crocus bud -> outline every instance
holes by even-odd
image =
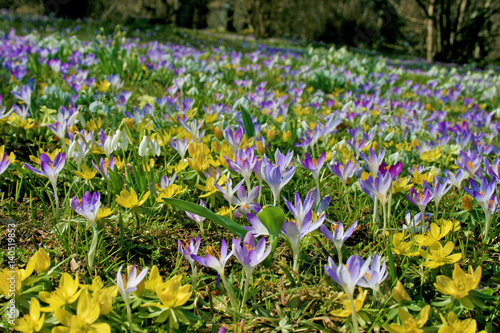
[[[284,131],[283,134],[283,140],[286,141],[287,141],[291,139],[291,131],[287,130],[288,131]]]
[[[223,133],[220,127],[218,126],[217,126],[212,129],[212,130],[215,136],[218,140],[222,139],[223,135]]]

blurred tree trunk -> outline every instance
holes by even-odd
[[[72,19],[83,18],[87,16],[87,12],[88,6],[87,0],[43,0],[44,10],[46,15],[54,15],[57,17],[70,18]]]

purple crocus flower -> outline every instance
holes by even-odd
[[[426,181],[424,179],[423,183],[424,187],[430,191],[437,208],[443,196],[452,188],[453,184],[452,184],[446,179],[445,178],[442,184],[436,176],[433,179],[433,180],[432,184],[430,184]]]
[[[191,255],[192,258],[197,262],[202,265],[216,270],[219,275],[224,278],[224,270],[226,263],[230,258],[234,252],[232,251],[228,253],[228,249],[226,240],[222,239],[221,249],[220,254],[217,259],[214,255],[213,251],[211,251],[212,247],[203,257],[196,255]]]
[[[378,173],[374,179],[371,175],[365,180],[359,179],[359,184],[362,190],[368,195],[372,198],[372,200],[378,199],[383,206],[387,201],[387,196],[392,184],[393,179],[390,173],[386,173],[384,176],[382,173]]]
[[[57,123],[49,124],[48,127],[52,132],[55,135],[60,139],[64,139],[66,130],[66,127],[61,125],[59,122],[55,122]]]
[[[291,220],[291,221],[285,223],[282,230],[283,235],[285,235],[289,241],[292,249],[294,262],[293,265],[293,269],[298,272],[298,259],[300,252],[300,242],[306,235],[319,228],[323,223],[327,215],[323,214],[314,221],[313,220],[313,215],[311,210],[305,215],[304,219],[300,225],[298,221]]]
[[[108,163],[104,158],[101,157],[98,167],[92,160],[92,164],[97,171],[108,180],[110,180],[108,170],[114,171],[115,161],[114,156],[111,156]]]
[[[48,178],[54,188],[56,188],[57,182],[57,178],[59,174],[63,168],[65,164],[65,157],[66,157],[65,153],[58,153],[52,161],[49,156],[45,154],[40,154],[40,170],[33,167],[27,163],[23,163],[28,169],[36,174],[44,176]]]
[[[384,259],[381,267],[381,262],[380,257],[377,252],[373,257],[371,264],[362,278],[358,281],[357,285],[361,287],[368,288],[372,289],[375,293],[378,293],[380,289],[380,284],[387,278],[388,274],[386,267],[386,263]]]
[[[364,140],[366,139],[352,138],[354,139],[348,140],[347,139],[347,143],[352,147],[356,154],[356,158],[359,158],[360,155],[362,150],[370,143]]]
[[[344,187],[344,189],[346,188],[348,179],[353,176],[355,170],[358,166],[358,162],[356,161],[353,163],[350,159],[344,166],[341,162],[336,162],[330,165],[330,163],[328,166],[332,173],[333,173],[339,178],[342,183]]]
[[[298,159],[302,166],[312,172],[313,176],[317,184],[319,181],[319,173],[324,164],[326,157],[326,152],[323,152],[317,160],[316,159],[311,157],[308,153],[305,153],[304,158],[304,160],[301,160],[299,156]]]
[[[345,265],[341,265],[337,266],[331,257],[328,258],[328,264],[324,266],[325,270],[329,276],[343,288],[349,299],[351,304],[352,320],[354,332],[359,332],[358,324],[354,302],[354,295],[355,287],[364,276],[368,269],[371,260],[370,256],[365,262],[360,256],[351,256]]]
[[[0,161],[0,175],[4,173],[8,167],[10,163],[10,159],[11,158],[7,159],[8,156],[7,153],[4,153],[4,155]]]
[[[468,173],[470,177],[474,177],[474,176],[479,169],[482,163],[482,157],[474,151],[473,152],[469,151],[467,153],[462,151],[461,151],[459,155],[459,157],[455,162],[458,167],[462,170]]]
[[[422,230],[422,224],[421,226],[422,218],[422,213],[420,212],[416,214],[412,219],[411,215],[411,211],[409,210],[408,210],[405,216],[406,223],[402,226],[401,230],[409,230],[413,233],[420,233]],[[433,214],[425,212],[425,219],[423,225],[424,230],[426,231],[430,230],[430,226],[426,227],[426,222],[431,218]]]
[[[233,201],[234,195],[242,185],[244,181],[244,180],[235,185],[235,187],[232,186],[232,180],[231,178],[227,178],[225,186],[225,188],[222,187],[215,182],[214,185],[223,195],[230,205],[232,205]],[[232,210],[230,206],[230,217],[232,220]]]
[[[247,193],[247,192],[244,186],[240,186],[237,192],[237,196],[233,198],[233,204],[238,206],[235,216],[238,218],[242,215],[255,211],[260,210],[260,205],[255,201],[260,193],[260,187],[256,186]]]
[[[290,181],[294,174],[296,169],[297,168],[293,167],[288,170],[283,172],[279,166],[274,166],[269,162],[267,163],[263,163],[261,169],[261,173],[264,180],[268,185],[270,187],[273,194],[274,203],[272,204],[276,205],[278,199],[281,191],[288,182]]]
[[[253,226],[243,226],[246,230],[253,233],[256,237],[261,236],[269,236],[269,232],[265,226],[261,223],[257,216],[251,213],[247,213],[246,216],[248,220],[251,224]]]
[[[254,168],[257,162],[257,158],[254,154],[254,148],[248,148],[244,150],[243,149],[239,149],[236,151],[234,161],[224,156],[230,169],[238,173],[244,177],[247,187],[250,188],[250,179]]]
[[[393,179],[399,175],[402,170],[403,164],[402,162],[397,162],[396,164],[389,166],[384,162],[382,162],[379,167],[379,171],[384,175],[387,173],[389,173]]]
[[[127,306],[128,307],[130,303],[130,295],[133,291],[137,290],[137,287],[145,277],[148,271],[147,267],[143,269],[139,275],[137,275],[137,269],[135,265],[130,268],[128,275],[127,283],[125,286],[121,272],[122,268],[121,265],[117,273],[117,282],[118,290]]]
[[[312,214],[312,209],[314,204],[315,198],[313,198],[313,191],[309,191],[305,199],[302,201],[298,193],[295,193],[295,206],[290,203],[285,197],[284,199],[287,206],[290,212],[294,215],[299,231],[305,219],[308,214]]]
[[[234,254],[237,259],[243,266],[248,280],[252,274],[255,267],[267,258],[271,251],[271,246],[269,245],[266,250],[266,242],[265,238],[261,238],[256,245],[254,234],[252,232],[248,232],[245,236],[242,245],[240,238],[232,240],[232,247]]]
[[[352,298],[354,294],[355,288],[359,281],[361,280],[368,269],[371,259],[372,258],[368,258],[365,262],[360,256],[350,256],[345,265],[340,264],[337,266],[334,261],[330,256],[328,259],[328,264],[324,265],[325,270],[330,277],[341,286],[349,297]]]
[[[203,233],[204,231],[203,222],[206,218],[193,213],[191,213],[187,211],[185,211],[185,213],[190,219],[194,221],[199,225],[202,232]],[[201,199],[200,198],[199,206],[206,208],[205,202]]]
[[[233,131],[233,129],[229,127],[228,127],[224,130],[223,131],[223,135],[225,139],[229,144],[233,150],[233,151],[237,151],[242,140],[243,136],[243,128],[241,127],[240,126],[237,130]]]
[[[275,166],[279,166],[279,167],[282,173],[283,172],[290,167],[293,159],[293,151],[288,151],[286,155],[282,153],[278,148],[275,152],[275,162],[276,162]]]
[[[456,187],[459,188],[461,187],[461,184],[464,179],[466,175],[463,170],[460,169],[455,173],[449,170],[445,170],[444,172],[448,181]]]
[[[378,172],[380,166],[383,161],[386,151],[385,147],[384,150],[379,152],[378,156],[373,149],[373,147],[370,147],[369,156],[364,155],[366,154],[361,153],[359,154],[374,177],[375,176],[379,173]]]
[[[25,86],[21,86],[17,91],[12,91],[12,95],[16,98],[20,100],[27,105],[28,110],[29,109],[31,101],[31,96],[32,90],[30,86],[28,85],[23,85]]]
[[[90,193],[88,190],[83,196],[81,200],[74,196],[70,203],[72,209],[78,214],[86,218],[87,220],[92,226],[95,230],[95,224],[97,217],[98,212],[101,204],[100,199],[100,193],[96,192]]]
[[[194,260],[192,257],[193,255],[197,255],[199,248],[201,239],[199,235],[195,242],[190,238],[189,244],[187,241],[183,242],[179,239],[178,242],[178,252],[184,256],[188,261],[191,267],[192,273],[192,286],[194,290],[196,286],[197,276],[197,270],[194,264]]]
[[[490,164],[486,167],[487,171],[487,174],[494,180],[498,183],[500,183],[500,159],[498,158],[492,163],[488,163]],[[488,159],[485,159],[485,166],[486,164],[486,160]]]
[[[464,187],[464,190],[476,200],[480,205],[483,209],[485,213],[489,212],[489,205],[490,201],[496,190],[496,181],[488,182],[488,178],[484,177],[483,178],[480,185],[473,179],[469,179],[469,183],[471,187],[471,189]]]
[[[343,262],[342,261],[342,254],[341,250],[344,242],[352,235],[355,230],[357,226],[357,221],[354,222],[348,229],[344,231],[344,226],[340,221],[333,225],[333,233],[324,225],[321,226],[320,229],[324,236],[331,241],[334,245],[337,251],[339,259],[339,263]]]
[[[202,237],[198,236],[195,242],[192,238],[190,238],[189,243],[186,241],[178,240],[178,252],[186,258],[191,265],[195,264],[194,263],[194,258],[193,260],[192,255],[197,255],[199,249],[201,238]]]
[[[422,191],[413,187],[409,190],[411,195],[405,194],[409,201],[417,206],[418,206],[421,211],[421,212],[425,212],[426,207],[428,204],[433,198],[434,194],[427,188],[426,188]]]

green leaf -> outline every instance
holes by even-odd
[[[294,288],[296,287],[296,283],[292,275],[288,269],[285,266],[281,265],[280,266],[289,280],[291,284],[291,287]]]
[[[163,201],[177,208],[197,215],[202,216],[212,221],[225,228],[234,234],[238,236],[243,236],[248,232],[244,228],[230,219],[217,214],[206,208],[200,206],[196,204],[182,200],[173,198],[162,198]]]
[[[255,135],[255,128],[251,118],[251,116],[249,112],[246,107],[242,106],[241,105],[242,112],[242,116],[243,126],[248,138],[254,137]]]
[[[275,206],[265,206],[257,215],[257,217],[262,224],[266,227],[269,232],[270,236],[275,237],[279,236],[284,225],[285,217],[283,210],[279,207]]]

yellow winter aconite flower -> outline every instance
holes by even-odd
[[[117,286],[112,286],[114,287],[110,287],[102,289],[96,290],[93,294],[93,298],[96,303],[99,304],[100,310],[100,314],[105,315],[111,312],[112,310],[112,306],[114,298],[118,295],[118,290]]]
[[[430,305],[426,305],[421,311],[415,319],[408,311],[407,311],[401,307],[398,310],[399,314],[399,318],[402,324],[403,325],[396,324],[392,324],[384,325],[384,329],[391,333],[405,333],[403,332],[412,333],[422,333],[425,331],[422,328],[428,320],[429,313],[431,308]]]
[[[17,319],[13,328],[18,331],[23,332],[39,332],[42,328],[44,323],[45,317],[45,313],[40,317],[40,306],[39,301],[35,298],[31,298],[29,310],[29,314],[24,315],[23,318]]]
[[[105,80],[103,80],[96,84],[96,88],[101,92],[105,92],[109,89],[111,85],[109,81]]]
[[[112,214],[113,210],[109,208],[105,207],[100,207],[97,214],[97,220],[104,218]]]
[[[230,215],[230,211],[229,207],[223,206],[217,212],[217,214],[225,217],[229,217]],[[231,210],[234,212],[236,208],[236,205],[234,208],[233,206]]]
[[[142,206],[144,203],[148,198],[150,194],[150,190],[143,195],[141,200],[139,200],[137,195],[134,189],[130,187],[130,191],[126,190],[122,190],[118,196],[117,194],[116,202],[123,207],[133,209]]]
[[[200,184],[196,184],[196,187],[206,193],[200,196],[200,198],[207,197],[219,191],[215,186],[215,178],[211,177],[210,177],[208,178],[207,178],[205,186],[204,186]],[[221,187],[225,185],[226,180],[226,176],[222,175],[219,179],[217,183]]]
[[[93,119],[91,119],[85,123],[85,128],[87,132],[95,131],[101,128],[102,124],[102,119],[98,117],[97,121]]]
[[[453,230],[454,226],[453,222],[450,221],[446,221],[440,226],[434,223],[431,223],[429,232],[428,230],[425,235],[417,235],[415,239],[415,244],[419,246],[433,246],[440,240],[446,236],[449,232]]]
[[[9,155],[8,153],[7,159],[10,159],[10,163],[12,164],[16,162],[16,158],[14,153],[12,151]],[[5,145],[1,145],[3,146],[0,146],[0,158],[4,158],[3,157],[5,153]]]
[[[409,183],[410,179],[408,178],[400,178],[402,179],[395,180],[393,181],[392,186],[392,190],[393,194],[400,192],[406,192],[410,190],[412,186]]]
[[[55,310],[54,314],[57,319],[63,326],[57,326],[52,329],[52,333],[68,333],[77,332],[82,333],[89,332],[101,332],[105,333],[111,331],[109,324],[105,323],[95,323],[99,317],[100,313],[100,308],[98,303],[91,297],[87,291],[83,292],[78,301],[76,315],[73,315],[69,312],[61,308]]]
[[[460,321],[455,313],[452,311],[448,314],[447,321],[441,316],[443,321],[446,325],[442,326],[437,333],[475,333],[477,328],[476,320],[472,319],[467,319]]]
[[[436,172],[434,171],[429,172],[425,173],[421,173],[421,175],[416,168],[411,178],[411,182],[415,184],[419,184],[422,185],[424,180],[431,184],[433,180],[436,175]]]
[[[167,172],[171,174],[174,170],[177,174],[179,173],[185,169],[188,165],[187,161],[183,160],[181,160],[177,165],[173,166],[167,166]]]
[[[158,267],[155,264],[152,268],[150,273],[148,279],[145,284],[145,289],[155,292],[157,286],[163,283],[163,281],[159,273]]]
[[[96,168],[90,168],[86,165],[83,165],[82,167],[82,171],[74,171],[74,174],[79,177],[83,179],[89,180],[94,178],[96,176],[97,172],[98,171],[94,169]]]
[[[38,250],[29,260],[28,267],[32,261],[34,269],[39,273],[45,272],[50,266],[50,258],[44,248],[39,248]]]
[[[433,162],[438,160],[442,155],[441,151],[441,147],[437,147],[436,149],[427,151],[422,153],[420,156],[421,159],[425,162]]]
[[[408,242],[403,241],[408,237],[406,236],[405,235],[403,231],[402,233],[398,233],[393,236],[393,252],[400,255],[409,256],[417,256],[418,252],[411,251],[411,246],[412,248],[413,242],[411,241],[406,241]]]
[[[188,187],[183,187],[179,185],[175,184],[170,184],[169,186],[164,189],[159,188],[158,190],[158,194],[157,201],[159,202],[163,202],[162,198],[172,198],[184,192],[187,188]]]
[[[462,202],[461,207],[466,210],[469,211],[471,211],[473,207],[473,199],[470,195],[466,194],[462,199]]]
[[[451,241],[446,243],[444,247],[438,242],[429,248],[430,253],[423,250],[424,249],[418,249],[421,256],[429,260],[423,263],[423,265],[432,269],[436,268],[445,264],[452,264],[456,262],[462,258],[462,253],[451,254],[455,245]]]
[[[464,297],[468,296],[469,292],[477,288],[479,283],[481,279],[482,271],[482,266],[478,266],[475,271],[472,266],[469,266],[468,273],[467,275],[458,264],[455,264],[452,279],[448,277],[443,275],[437,276],[436,281],[434,285],[439,292],[446,295],[451,295],[456,299],[460,299]]]
[[[404,288],[403,284],[399,281],[398,281],[396,285],[397,286],[393,288],[392,297],[398,302],[409,301],[413,300],[411,298]]]
[[[82,290],[79,290],[78,274],[75,275],[74,281],[69,273],[63,273],[60,279],[59,286],[56,290],[50,293],[43,291],[39,292],[39,299],[43,302],[49,304],[49,307],[45,308],[41,308],[43,312],[50,312],[55,310],[67,304],[71,304],[77,300]]]
[[[25,269],[13,269],[15,270],[5,269],[0,272],[0,294],[3,294],[7,298],[16,297],[21,294],[22,286],[23,281],[27,280],[26,284],[28,285],[34,282],[32,279],[26,280],[31,276],[35,268],[39,274],[47,270],[50,266],[50,259],[44,248],[40,248],[28,261]],[[14,292],[12,292],[11,283],[14,282]]]
[[[348,297],[345,293],[341,293],[340,299],[344,308],[343,309],[335,310],[331,311],[330,314],[334,316],[346,318],[352,314],[352,309],[350,301]],[[359,287],[358,288],[359,293],[357,297],[354,301],[354,305],[357,312],[361,311],[363,307],[365,299],[368,293],[368,290],[363,291],[363,289]]]
[[[189,299],[191,297],[192,291],[190,291],[191,285],[187,285],[181,286],[181,282],[182,276],[178,275],[163,283],[156,286],[155,291],[161,302],[161,304],[155,303],[147,303],[140,306],[144,307],[149,306],[167,309],[172,309],[184,305]]]

